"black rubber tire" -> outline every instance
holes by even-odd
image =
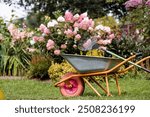
[[[74,77],[68,80],[72,87],[66,87],[65,82],[64,85],[60,87],[60,91],[63,96],[70,97],[81,96],[83,94],[85,87],[85,85],[83,79],[79,77]],[[62,78],[62,79],[68,77],[68,76],[74,74],[72,73],[69,73],[65,74]]]

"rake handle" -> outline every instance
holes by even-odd
[[[150,70],[147,69],[143,67],[140,68],[149,73],[150,73]]]
[[[147,69],[139,65],[134,63],[135,62],[128,61],[128,63],[129,63],[147,72],[150,73],[150,70]],[[110,51],[103,49],[102,50],[108,53],[117,57],[118,58],[123,59],[121,60],[126,60],[126,59]],[[138,53],[137,56],[139,55]]]

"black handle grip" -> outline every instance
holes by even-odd
[[[136,53],[136,57],[141,57],[142,55],[141,51],[140,53]]]
[[[150,70],[143,67],[140,68],[149,73],[150,73]]]

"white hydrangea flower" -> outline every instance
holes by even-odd
[[[89,31],[93,31],[94,29],[91,27],[88,28]]]
[[[61,16],[57,18],[57,21],[60,22],[65,22],[65,18],[62,16]]]
[[[106,26],[105,26],[103,30],[104,31],[108,33],[112,32],[111,31],[110,27]]]
[[[97,25],[95,28],[95,30],[104,30],[104,26],[102,25]]]
[[[30,40],[30,44],[33,45],[35,44],[35,41],[34,40]]]
[[[86,17],[81,21],[88,22],[90,20],[88,19],[90,18]]]
[[[75,14],[73,17],[75,18],[73,19],[77,19],[81,16],[78,14]]]
[[[74,31],[78,32],[80,30],[78,29],[80,28],[76,27],[75,26]]]
[[[56,20],[52,20],[52,22],[54,25],[58,25],[58,22]]]
[[[53,27],[54,27],[54,23],[50,21],[51,22],[48,22],[47,26],[48,28]]]
[[[56,25],[58,25],[58,22],[55,20],[51,20],[53,21],[48,22],[47,26],[48,28],[53,27]]]
[[[60,29],[58,29],[57,32],[60,36],[62,33]]]

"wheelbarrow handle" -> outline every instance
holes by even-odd
[[[141,51],[140,53],[136,53],[136,57],[141,57],[142,55]]]
[[[149,73],[150,73],[150,70],[147,69],[143,67],[140,68]]]
[[[129,63],[147,72],[150,73],[150,70],[143,67],[133,62],[129,61],[127,62]],[[108,53],[117,57],[118,58],[123,59],[121,60],[126,60],[126,59],[108,50],[104,49],[101,49],[104,51]],[[138,54],[135,55],[138,56],[139,56],[139,52]],[[141,56],[141,53],[140,54]]]

